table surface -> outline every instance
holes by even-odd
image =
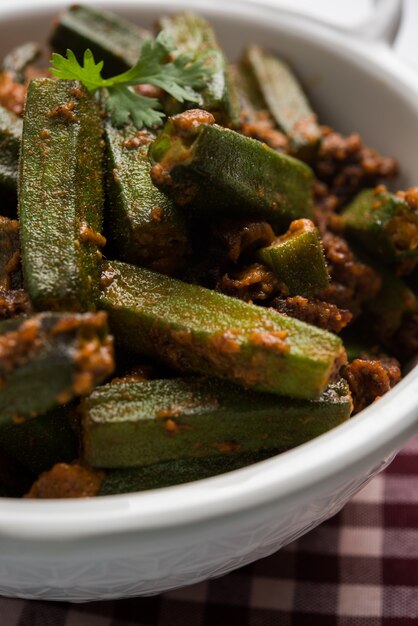
[[[154,597],[75,605],[63,603],[33,602],[0,597],[0,626],[287,626],[418,626],[418,436],[408,444],[385,471],[376,477],[338,514],[305,536],[273,555],[219,578]],[[366,16],[372,5],[370,0],[338,0],[316,0],[315,4],[306,0],[267,0],[311,12],[315,11],[335,23],[355,23]],[[406,61],[418,67],[418,0],[404,0],[403,21],[393,49]]]

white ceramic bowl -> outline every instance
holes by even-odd
[[[386,464],[400,446],[417,430],[418,404],[418,372],[414,369],[397,387],[377,403],[347,423],[297,449],[245,469],[195,483],[155,491],[83,501],[26,501],[0,500],[0,595],[81,601],[155,593],[221,574],[273,552],[336,513],[357,490]],[[247,42],[256,41],[287,56],[309,88],[313,103],[323,120],[344,131],[359,130],[368,143],[400,159],[405,183],[418,183],[418,82],[414,74],[397,61],[386,44],[337,33],[315,22],[263,8],[258,4],[218,1],[145,1],[140,3],[100,2],[148,26],[158,14],[191,7],[210,17],[228,54],[233,58]],[[41,7],[23,0],[13,3],[0,3],[0,55],[13,44],[29,39],[42,39],[48,32],[50,19],[64,3],[44,0]],[[390,33],[391,28],[384,17],[375,34]],[[394,0],[381,5],[395,19]]]

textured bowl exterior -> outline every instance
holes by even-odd
[[[416,431],[418,408],[418,374],[414,369],[396,388],[375,405],[326,435],[276,458],[222,476],[158,491],[73,502],[0,501],[0,594],[25,598],[82,601],[154,594],[225,573],[277,550],[337,512],[371,477],[384,468],[398,448]],[[418,92],[415,76],[402,67],[382,43],[365,44],[305,20],[234,2],[187,0],[175,3],[144,0],[140,3],[106,2],[101,3],[148,26],[159,12],[192,7],[207,14],[214,22],[220,39],[233,59],[248,41],[256,41],[287,55],[309,89],[314,105],[324,119],[344,131],[359,130],[370,144],[397,157],[404,167],[404,183],[412,183],[418,168]],[[25,0],[0,9],[0,55],[13,43],[45,37],[50,19],[64,2],[45,0],[40,8]]]
[[[342,484],[337,489],[293,507],[272,506],[266,516],[245,516],[239,520],[225,522],[178,535],[170,531],[151,539],[146,546],[140,534],[108,538],[117,544],[116,554],[105,541],[97,551],[91,547],[86,550],[69,550],[68,554],[62,554],[62,547],[49,544],[44,558],[31,562],[21,545],[22,558],[18,559],[14,553],[9,558],[2,552],[0,571],[0,595],[37,599],[81,602],[156,594],[225,574],[237,568],[269,555],[312,529],[339,511],[353,495],[390,462],[392,456],[367,472]]]

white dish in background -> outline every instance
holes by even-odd
[[[162,490],[80,501],[0,500],[0,595],[21,597],[81,601],[156,593],[218,575],[271,553],[337,512],[356,491],[386,464],[399,447],[418,429],[418,372],[414,369],[397,387],[377,403],[343,425],[305,445],[270,460],[222,476]],[[257,3],[214,0],[119,2],[103,2],[99,4],[147,26],[161,13],[190,8],[207,16],[213,23],[229,57],[234,58],[245,44],[256,41],[286,56],[303,79],[321,119],[344,132],[359,131],[370,145],[398,158],[403,170],[401,185],[418,183],[418,85],[414,73],[399,62],[386,44],[335,32],[313,21],[264,8]],[[40,7],[24,0],[0,8],[0,55],[21,41],[46,38],[51,19],[67,2],[45,0]],[[383,33],[389,37],[398,15],[399,2],[381,2],[382,17],[373,36]]]

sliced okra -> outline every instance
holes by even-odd
[[[255,452],[230,454],[208,457],[180,459],[180,460],[160,462],[147,466],[113,469],[104,471],[104,477],[97,495],[114,495],[167,487],[199,480],[239,469],[267,459],[280,453],[280,450],[268,449]]]
[[[277,238],[269,247],[261,248],[258,252],[259,259],[273,270],[279,279],[285,283],[289,290],[290,295],[310,296],[326,288],[329,283],[329,276],[321,240],[317,229],[311,220],[302,219],[292,222],[288,231],[283,235]]]
[[[101,386],[85,399],[82,406],[82,435],[84,460],[94,468],[139,467],[166,461],[180,461],[186,459],[209,458],[218,455],[224,458],[239,453],[252,453],[273,448],[288,449],[305,442],[337,425],[349,417],[352,409],[351,397],[345,380],[332,385],[317,400],[296,400],[246,391],[238,393],[235,386],[221,381],[194,378],[176,379]]]
[[[321,135],[316,117],[298,80],[286,62],[274,55],[268,53],[256,45],[248,46],[240,65],[252,76],[253,80],[262,96],[272,117],[276,122],[279,128],[289,137],[291,152],[299,158],[308,161],[314,160],[318,147]]]
[[[246,120],[253,122],[258,121],[261,112],[266,111],[266,103],[257,83],[252,73],[242,64],[238,64],[230,66],[230,72],[237,91],[242,113]]]
[[[177,370],[200,373],[230,380],[253,389],[297,397],[307,398],[318,397],[345,357],[340,338],[294,319],[192,284],[187,283],[137,267],[115,261],[104,264],[101,308],[108,311],[110,325],[120,344],[145,356],[155,357]]]
[[[150,149],[150,155],[153,166],[151,173],[155,185],[170,196],[180,205],[191,208],[200,216],[227,215],[243,217],[249,215],[264,219],[274,225],[285,229],[292,220],[303,217],[312,218],[312,171],[307,165],[293,158],[275,151],[258,141],[241,135],[235,131],[218,126],[210,113],[199,110],[191,110],[170,118]]]
[[[149,32],[140,28],[112,13],[90,6],[74,4],[57,18],[50,39],[51,46],[58,53],[65,54],[68,47],[72,50],[81,63],[85,50],[90,49],[94,54],[96,61],[104,61],[103,76],[108,77],[125,71],[137,63],[143,39],[151,36]]]
[[[360,192],[344,211],[342,215],[343,224],[347,233],[382,263],[389,264],[418,258],[418,190],[410,190],[393,194],[381,187]],[[409,198],[414,198],[413,201],[408,202]],[[417,191],[415,198],[412,192]]]
[[[104,245],[105,239],[100,233],[102,226],[103,196],[102,163],[104,145],[98,106],[94,99],[77,82],[46,79],[35,79],[29,85],[23,128],[19,183],[19,209],[23,272],[25,284],[35,308],[54,310],[94,310],[98,289],[101,255],[99,248]]]
[[[109,218],[107,222],[107,231],[118,258],[131,263],[142,265],[163,273],[171,274],[183,266],[189,250],[189,239],[184,216],[171,200],[154,186],[150,177],[151,165],[148,158],[148,149],[153,140],[153,136],[145,131],[138,132],[130,126],[122,129],[115,129],[110,122],[106,122],[105,129],[108,157],[107,185],[111,202],[109,209]]]
[[[160,462],[147,466],[100,470],[91,468],[76,462],[70,464],[63,462],[57,463],[50,469],[42,473],[34,483],[26,497],[38,499],[87,497],[112,495],[156,489],[203,479],[242,468],[246,466],[270,458],[282,451],[273,449],[247,453],[240,453],[198,458],[190,458],[173,461]],[[1,463],[0,466],[0,495],[4,495],[1,490]]]
[[[70,462],[78,456],[78,438],[75,427],[74,406],[69,405],[62,407],[57,407],[44,415],[15,424],[0,427],[0,448],[17,461],[24,467],[36,475],[50,468],[57,462]]]
[[[203,109],[211,112],[220,124],[231,127],[238,127],[240,122],[240,112],[239,99],[232,79],[227,61],[218,43],[214,32],[210,24],[203,18],[191,13],[181,13],[176,15],[161,18],[159,22],[160,27],[173,39],[177,55],[188,54],[195,61],[199,61],[211,70],[211,74],[200,93],[201,99],[198,106]],[[172,101],[168,99],[167,106],[167,112],[171,114],[179,111],[171,109]]]
[[[27,318],[19,318],[0,322],[0,426],[19,423],[24,419],[41,415],[58,405],[66,404],[74,397],[88,393],[112,372],[113,368],[112,340],[107,333],[107,322],[105,312],[95,314],[43,313]]]

